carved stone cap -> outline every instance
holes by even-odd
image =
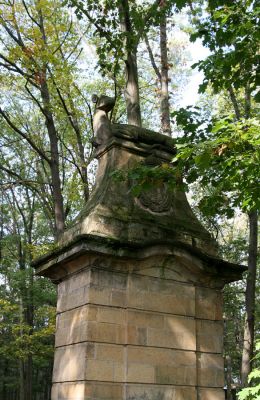
[[[108,247],[108,253],[124,257],[135,248],[145,257],[146,251],[141,251],[151,246],[161,252],[161,256],[168,254],[170,248],[184,248],[189,252],[193,251],[200,259],[204,254],[206,263],[210,263],[213,259],[218,259],[215,241],[197,219],[189,206],[185,193],[177,189],[171,190],[166,181],[136,196],[134,195],[132,189],[134,182],[129,179],[118,181],[113,178],[112,173],[116,170],[126,171],[143,163],[148,164],[152,162],[156,164],[167,163],[173,168],[171,162],[176,152],[173,140],[166,136],[145,129],[127,125],[111,125],[112,136],[103,143],[99,145],[95,151],[95,156],[98,160],[98,166],[95,186],[89,200],[72,227],[65,232],[59,243],[59,259],[63,258],[62,254],[75,243],[79,241],[93,242],[97,243],[91,251],[99,252],[98,247],[99,239],[113,245]],[[115,247],[129,250],[112,253]],[[55,258],[54,253],[53,256],[45,256],[47,261]],[[39,272],[44,270],[47,277],[46,267],[39,268]],[[39,265],[43,262],[39,260],[35,265]]]
[[[145,245],[152,240],[170,242],[179,241],[198,248],[209,254],[216,254],[216,246],[210,235],[195,217],[188,203],[184,192],[176,190],[170,190],[166,181],[157,186],[142,192],[139,196],[135,196],[131,190],[135,182],[128,179],[117,182],[111,174],[116,170],[126,171],[141,164],[149,164],[158,165],[164,163],[170,164],[176,152],[173,140],[167,136],[138,127],[126,125],[112,125],[112,136],[95,150],[95,157],[99,160],[95,187],[87,204],[80,214],[74,226],[65,232],[60,243],[64,245],[70,242],[78,235],[91,234],[109,238],[114,240]]]

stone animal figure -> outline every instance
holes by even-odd
[[[92,100],[96,105],[93,120],[94,137],[92,142],[94,147],[97,147],[104,143],[113,136],[112,131],[110,120],[108,118],[108,112],[112,110],[115,104],[115,98],[103,95],[99,97],[97,95],[93,95]]]

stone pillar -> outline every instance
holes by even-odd
[[[110,173],[116,169],[129,169],[140,163],[151,165],[168,164],[174,156],[174,149],[170,138],[143,129],[129,126],[113,126],[113,136],[97,148],[96,155],[99,161],[96,184],[90,200],[73,227],[65,233],[58,249],[35,262],[37,273],[52,279],[58,285],[57,325],[53,379],[52,400],[224,400],[224,370],[222,352],[223,327],[222,320],[222,289],[224,284],[240,278],[244,268],[221,260],[217,256],[214,242],[192,213],[184,193],[169,189],[166,181],[135,197],[130,189],[134,183],[127,180],[115,181]]]

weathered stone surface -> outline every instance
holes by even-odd
[[[154,146],[153,140],[160,140],[164,143],[165,137],[153,133],[147,142],[139,144],[136,140],[144,130],[135,128],[131,132],[131,127],[120,127],[116,130],[120,137],[116,136],[96,153],[99,163],[97,174],[96,186],[86,207],[74,227],[64,234],[62,244],[69,243],[75,235],[90,234],[95,234],[138,243],[144,243],[151,240],[160,240],[167,237],[187,243],[192,244],[196,237],[196,245],[200,248],[207,246],[208,253],[215,253],[214,243],[210,236],[197,220],[191,210],[184,193],[180,191],[169,191],[167,185],[163,185],[164,192],[156,196],[156,201],[154,202],[154,192],[143,196],[150,196],[152,206],[142,203],[142,196],[136,197],[132,194],[131,189],[132,182],[128,181],[115,182],[110,174],[116,169],[128,169],[150,157],[156,160],[157,164],[170,161],[175,150],[162,144]],[[123,137],[119,132],[124,129]],[[166,209],[165,204],[166,197],[168,199]]]
[[[63,383],[54,383],[52,387],[51,398],[53,400],[85,400],[85,383],[83,382],[76,383],[76,382],[70,383],[72,382],[67,382]]]
[[[87,347],[85,343],[81,344],[76,344],[76,345],[57,348],[55,352],[53,372],[53,382],[80,381],[85,380],[86,358],[86,353]]]
[[[126,400],[197,400],[196,392],[196,388],[180,387],[176,387],[168,385],[166,386],[162,385],[158,386],[154,385],[127,385],[126,390]]]
[[[52,390],[52,400],[197,400],[196,392],[196,388],[180,387],[176,387],[168,385],[158,385],[160,386],[145,384],[147,385],[129,384],[117,384],[93,382],[86,382],[82,383],[70,383],[54,384]],[[199,394],[202,396],[209,396],[207,397],[200,397],[199,400],[222,400],[225,398],[221,396],[221,390],[201,389]]]
[[[121,384],[102,383],[96,382],[86,382],[85,389],[85,396],[84,400],[124,400],[124,386]]]
[[[58,293],[57,308],[57,312],[60,312],[78,307],[87,303],[89,298],[88,292],[91,279],[91,271],[88,269],[74,275],[68,279],[63,281],[58,284]]]
[[[136,347],[128,346],[127,359],[128,364],[127,379],[128,382],[142,383],[144,374],[147,377],[145,383],[189,385],[196,385],[196,358],[194,352],[180,351],[168,349],[164,349],[140,347]]]
[[[197,355],[198,361],[198,382],[199,386],[212,387],[210,388],[219,387],[224,387],[224,363],[222,355],[201,353]]]
[[[62,383],[54,384],[52,388],[52,400],[124,400],[123,389],[123,385],[121,384],[100,383],[96,382],[88,382],[72,383]]]
[[[224,390],[222,389],[202,388],[199,388],[199,395],[198,400],[225,400],[225,397]]]
[[[196,320],[197,332],[197,350],[202,352],[217,353],[222,353],[223,349],[223,321]]]
[[[220,291],[209,288],[203,287],[196,287],[196,316],[197,318],[213,320],[222,320],[222,305],[223,301],[222,294]]]
[[[191,285],[178,283],[174,281],[168,281],[164,279],[158,279],[147,277],[133,276],[129,276],[128,306],[132,308],[176,314],[183,315],[194,316],[195,312],[195,288]]]
[[[127,314],[127,329],[128,335],[127,342],[133,344],[180,349],[191,350],[196,350],[196,344],[195,321],[193,318],[189,318],[160,314],[149,312],[129,310]]]
[[[70,311],[67,311],[57,316],[57,331],[55,341],[56,346],[61,346],[86,341],[93,341],[125,344],[125,310],[98,306],[87,305]]]
[[[154,385],[149,385],[127,384],[126,386],[123,384],[117,384],[93,382],[88,382],[72,383],[62,383],[54,384],[52,388],[52,400],[197,400],[196,388],[166,386],[162,385],[158,386]],[[225,398],[223,389],[199,388],[198,391],[198,400],[224,400]]]
[[[77,381],[88,380],[116,382],[123,382],[125,377],[124,356],[124,347],[115,345],[95,343],[82,343],[74,345],[57,348],[55,354],[53,380],[55,382]]]

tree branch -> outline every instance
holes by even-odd
[[[231,84],[228,88],[228,90],[230,97],[231,101],[233,105],[237,121],[241,119],[241,115],[239,107],[235,93]]]
[[[37,98],[36,98],[30,90],[27,85],[28,81],[28,79],[25,85],[25,88],[26,90],[32,98],[36,103],[41,111],[45,117],[46,118],[48,117],[44,109]]]
[[[251,106],[251,95],[250,84],[247,83],[245,89],[245,118],[248,119],[250,118]]]
[[[153,54],[152,49],[151,49],[147,35],[144,36],[144,37],[150,60],[153,68],[160,82],[161,82],[162,77],[158,67],[157,67]]]
[[[60,43],[59,40],[58,34],[56,29],[55,29],[57,37],[57,39],[59,43],[58,47],[52,52],[53,56],[57,51],[59,51],[61,47],[62,47],[66,40],[71,30],[73,22],[72,23],[72,19],[71,19],[69,27],[62,41]]]
[[[22,3],[25,9],[27,14],[32,21],[33,22],[39,27],[40,27],[40,26],[36,19],[31,15],[27,6],[24,0],[22,0]]]
[[[88,19],[95,27],[101,36],[105,37],[109,40],[110,39],[110,35],[109,32],[105,31],[100,25],[98,25],[95,19],[95,18],[92,17],[87,10],[85,10],[83,6],[78,2],[74,2],[77,4],[76,6]]]
[[[33,149],[37,152],[40,157],[50,164],[51,162],[51,161],[42,150],[38,148],[38,147],[25,133],[15,126],[13,122],[10,119],[7,114],[3,111],[1,107],[0,108],[0,113],[10,127],[18,134],[28,142]]]
[[[4,61],[15,69],[16,70],[12,72],[16,72],[18,73],[22,76],[26,78],[30,83],[31,84],[38,89],[39,89],[39,87],[32,79],[32,75],[30,75],[25,72],[13,62],[7,58],[2,54],[0,54],[0,58],[4,60]],[[4,64],[2,63],[1,65],[9,70],[10,70],[10,66],[9,68]]]

